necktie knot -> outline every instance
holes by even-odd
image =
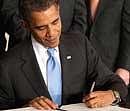
[[[49,56],[54,56],[54,53],[55,49],[53,48],[48,48],[48,50],[47,51]]]

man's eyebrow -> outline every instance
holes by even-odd
[[[57,18],[53,21],[51,22],[54,23],[59,20],[59,17]]]

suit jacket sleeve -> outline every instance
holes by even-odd
[[[120,43],[118,58],[117,63],[117,68],[119,67],[124,68],[128,70],[130,70],[130,0],[124,0],[124,6],[122,11],[122,15],[121,28]]]
[[[118,76],[109,70],[103,63],[100,58],[96,53],[96,52],[92,46],[91,46],[90,42],[87,42],[87,55],[88,65],[88,69],[87,67],[89,76],[88,78],[96,82],[96,85],[95,90],[115,90],[119,92],[123,101],[125,101],[125,98],[127,94],[127,89],[122,79]]]
[[[0,110],[3,109],[16,108],[14,107],[15,103],[15,99],[13,98],[15,98],[12,85],[11,81],[7,73],[6,74],[7,67],[1,63],[0,66],[1,73],[0,76]]]
[[[73,17],[72,24],[70,28],[70,32],[80,32],[84,34],[85,34],[87,26],[87,9],[85,4],[85,0],[75,0],[74,12],[73,16],[74,15]]]

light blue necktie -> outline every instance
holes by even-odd
[[[57,51],[53,48],[48,48],[47,52],[48,52],[49,57],[47,61],[47,70],[48,84],[48,89],[50,94],[53,101],[59,105],[61,105],[61,91],[62,87],[61,76],[61,70],[60,65],[57,59],[54,55],[54,51]]]

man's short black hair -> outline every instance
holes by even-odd
[[[53,5],[59,6],[59,0],[19,0],[19,10],[20,16],[23,18],[21,19],[28,20],[28,18],[30,15],[32,11],[39,11],[43,10],[44,11],[51,7]]]

